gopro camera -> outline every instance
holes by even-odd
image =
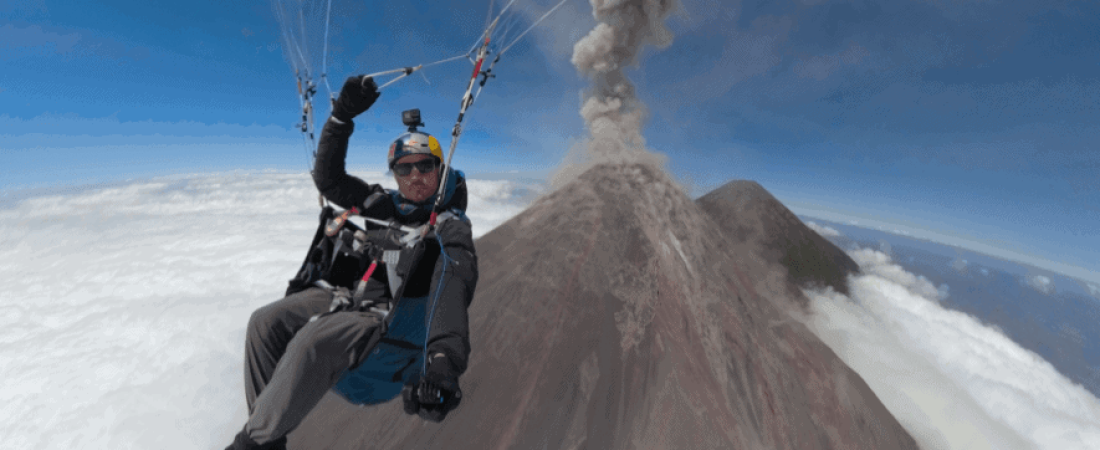
[[[402,120],[403,124],[409,127],[409,131],[413,132],[417,131],[417,126],[425,126],[421,121],[421,117],[420,110],[417,108],[408,110],[402,112]]]

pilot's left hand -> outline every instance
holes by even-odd
[[[416,384],[405,385],[402,394],[405,412],[409,414],[418,414],[422,419],[434,422],[441,422],[449,412],[456,408],[461,401],[462,393],[459,387],[457,371],[443,353],[437,353],[431,356],[426,372]]]

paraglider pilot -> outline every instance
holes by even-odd
[[[363,228],[353,224],[354,215],[343,222],[329,206],[322,212],[320,225],[304,263],[282,299],[255,310],[248,323],[245,348],[245,392],[250,418],[228,449],[286,449],[286,438],[330,389],[354,404],[373,405],[402,397],[405,412],[430,421],[442,421],[462,400],[458,377],[466,370],[470,349],[467,311],[479,276],[470,222],[465,213],[467,194],[463,173],[443,165],[442,149],[435,137],[418,130],[419,110],[405,112],[405,121],[410,128],[390,145],[387,161],[399,187],[396,191],[372,185],[346,173],[345,160],[354,117],[367,110],[379,96],[378,87],[370,77],[359,76],[347,79],[322,132],[312,176],[319,191],[333,204],[367,218]],[[425,227],[434,209],[439,214],[434,228]],[[443,189],[439,189],[443,171],[449,171]],[[435,209],[438,194],[444,196]]]

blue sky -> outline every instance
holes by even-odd
[[[817,210],[927,230],[1026,256],[1100,272],[1100,152],[1100,5],[1094,2],[742,1],[686,0],[667,22],[676,39],[666,50],[648,49],[629,72],[651,113],[645,132],[649,147],[669,156],[669,170],[699,195],[732,179],[754,179],[798,212]],[[272,2],[31,1],[0,4],[0,196],[10,196],[25,189],[84,185],[166,174],[244,169],[306,170],[308,152],[294,127],[300,113],[292,74]],[[470,112],[455,163],[475,176],[514,171],[533,178],[545,177],[585,132],[578,110],[587,82],[569,63],[573,44],[595,25],[588,2],[572,0],[501,58],[497,73]],[[467,52],[482,28],[489,2],[372,2],[334,0],[326,67],[334,88],[347,76],[428,62]],[[376,106],[359,120],[349,164],[354,167],[380,167],[387,143],[400,132],[399,111],[419,106],[430,131],[446,142],[471,65],[458,60],[423,70],[430,83],[415,75],[388,88]],[[321,14],[307,15],[305,48],[316,70],[323,54]],[[550,7],[550,0],[516,0],[517,31]],[[289,7],[313,14],[324,2],[283,0]]]

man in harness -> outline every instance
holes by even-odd
[[[467,197],[464,174],[443,165],[442,149],[435,138],[419,130],[419,110],[406,111],[403,119],[410,129],[391,144],[387,161],[400,189],[391,192],[345,173],[345,160],[354,117],[368,109],[380,95],[372,78],[359,76],[348,78],[323,129],[312,176],[323,197],[348,211],[338,216],[327,206],[307,257],[284,298],[255,310],[248,323],[245,351],[245,388],[250,418],[228,449],[285,449],[286,437],[331,389],[350,402],[364,405],[384,403],[401,395],[406,412],[438,423],[461,402],[458,378],[466,369],[470,349],[467,311],[479,276],[470,222],[464,213]],[[364,217],[365,227],[355,226],[353,213]],[[433,211],[439,213],[434,227],[427,226]],[[449,171],[444,186],[440,187],[443,170]],[[441,194],[440,209],[433,208]]]

